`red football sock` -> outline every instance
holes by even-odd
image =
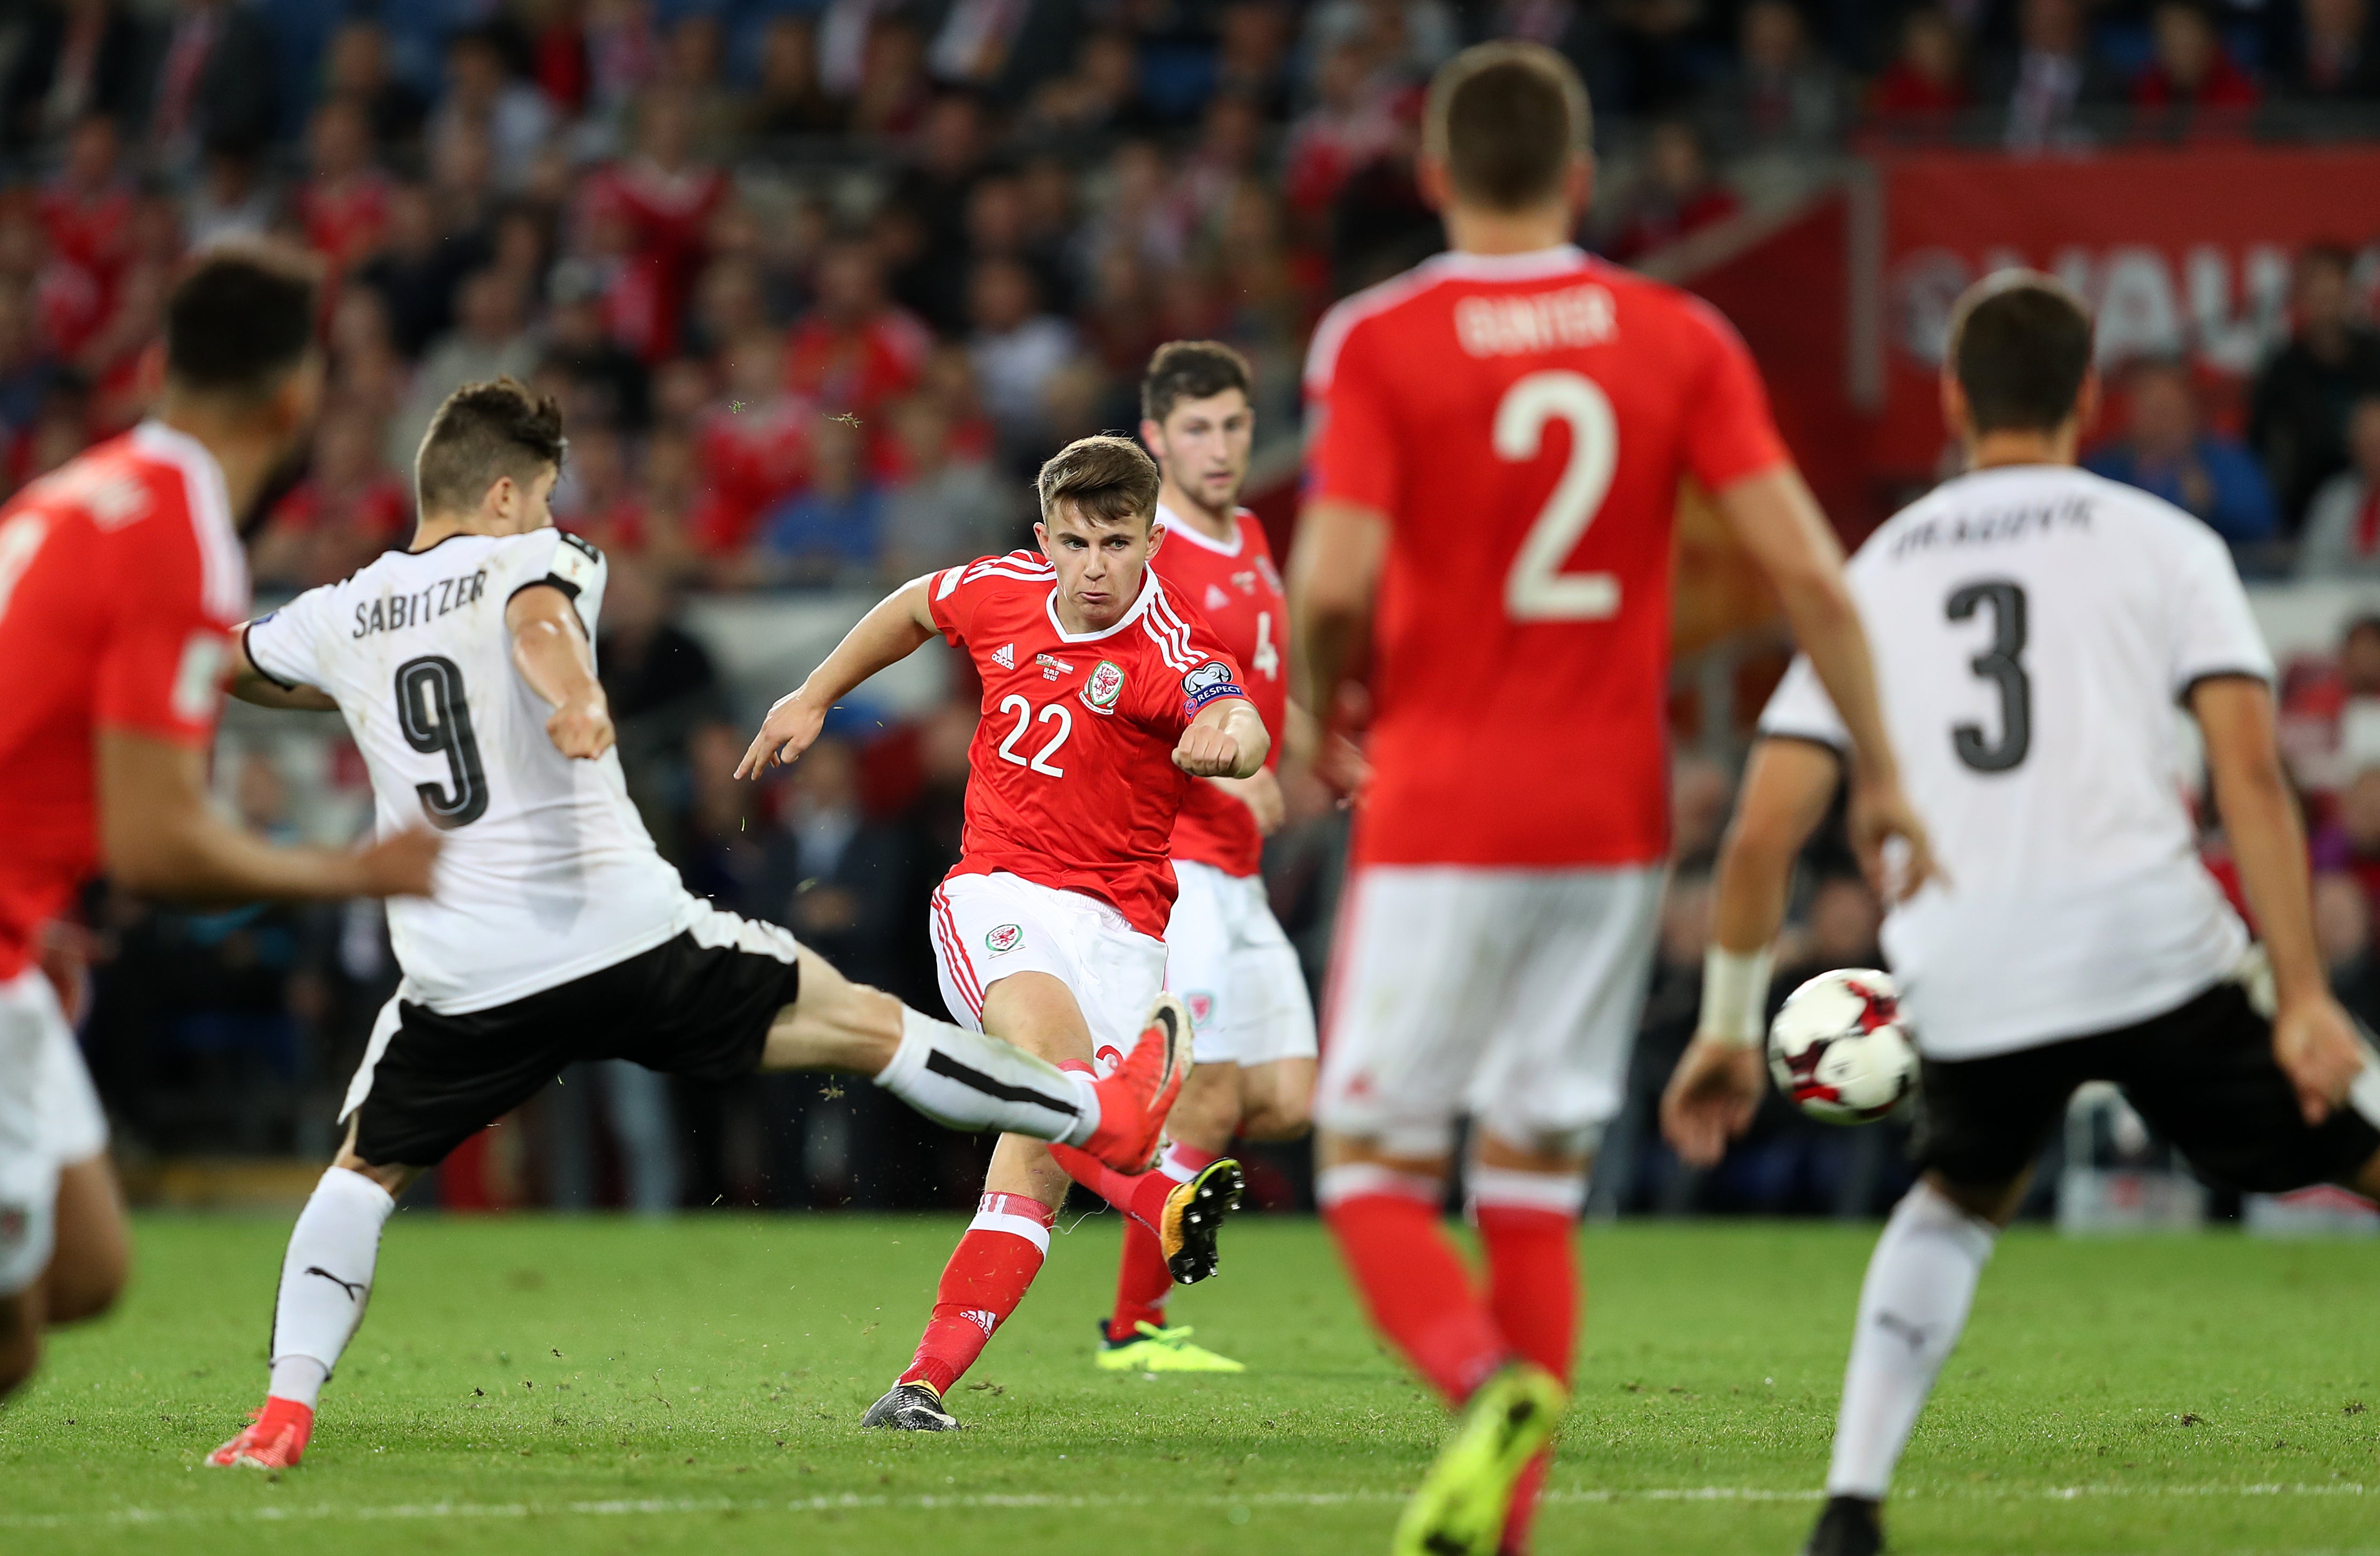
[[[1579,1283],[1574,1247],[1575,1214],[1532,1205],[1477,1200],[1475,1186],[1474,1212],[1488,1256],[1490,1307],[1500,1329],[1518,1353],[1568,1383],[1575,1347]],[[1500,1549],[1507,1556],[1524,1553],[1550,1455],[1540,1453],[1514,1489]]]
[[[981,1198],[978,1214],[951,1256],[938,1285],[937,1299],[909,1368],[901,1375],[901,1382],[923,1381],[942,1394],[975,1363],[996,1329],[1015,1310],[1045,1259],[1055,1208],[1021,1195],[987,1192]]]
[[[1116,1300],[1106,1330],[1111,1341],[1133,1339],[1140,1321],[1163,1326],[1165,1305],[1173,1284],[1157,1233],[1128,1215],[1124,1226]],[[1160,1173],[1176,1182],[1184,1182],[1219,1158],[1217,1154],[1176,1142],[1167,1148]]]
[[[1392,1182],[1396,1175],[1368,1168],[1326,1171],[1322,1192],[1324,1218],[1377,1327],[1391,1340],[1423,1376],[1451,1404],[1459,1404],[1510,1357],[1510,1349],[1474,1287],[1454,1246],[1439,1224],[1439,1204]]]
[[[1154,1232],[1160,1226],[1165,1202],[1180,1182],[1161,1170],[1139,1173],[1125,1173],[1111,1169],[1077,1148],[1052,1143],[1049,1148],[1053,1160],[1076,1183],[1091,1190],[1114,1208]]]

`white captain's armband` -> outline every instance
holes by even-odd
[[[1731,952],[1715,943],[1706,951],[1697,1035],[1739,1049],[1761,1044],[1763,1018],[1773,969],[1773,952],[1766,947],[1753,953]]]
[[[564,530],[559,536],[560,543],[554,551],[547,578],[539,581],[551,583],[574,599],[597,581],[602,564],[601,553],[594,545],[575,534]]]

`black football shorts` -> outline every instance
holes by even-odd
[[[2140,1114],[2208,1178],[2247,1192],[2281,1193],[2318,1183],[2348,1183],[2380,1149],[2380,1126],[2350,1102],[2333,1111],[2319,1127],[2305,1124],[2294,1088],[2272,1054],[2270,1021],[2253,1008],[2241,984],[2227,980],[2164,1014],[2123,1028],[1976,1059],[1922,1062],[1914,1153],[1920,1165],[1961,1187],[1985,1188],[2007,1183],[2031,1164],[2063,1121],[2070,1096],[2086,1080],[2112,1081]]]

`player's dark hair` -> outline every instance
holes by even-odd
[[[261,397],[273,392],[314,347],[318,267],[304,255],[279,246],[260,243],[225,246],[209,250],[176,283],[167,299],[164,323],[166,376],[177,387],[201,394]]]
[[[1499,211],[1517,211],[1539,204],[1560,193],[1571,158],[1586,153],[1591,134],[1591,112],[1586,91],[1575,68],[1559,54],[1537,43],[1499,40],[1467,48],[1441,67],[1431,84],[1426,111],[1425,148],[1447,166],[1454,189],[1463,200]]]
[[[2070,290],[2048,275],[2018,271],[1996,276],[1969,288],[1954,307],[1949,325],[1948,359],[1968,402],[1974,432],[2051,432],[2072,417],[2093,355],[2093,325],[2086,305]]]
[[[1135,441],[1105,433],[1071,442],[1041,468],[1035,485],[1045,519],[1063,502],[1087,521],[1099,525],[1114,525],[1137,516],[1145,524],[1153,523],[1161,480],[1156,464]]]
[[[565,448],[561,407],[552,396],[540,395],[508,376],[468,384],[453,392],[436,411],[417,456],[418,500],[422,514],[474,512],[492,484],[507,475],[525,487],[545,470],[561,467]]]
[[[1234,348],[1216,341],[1172,341],[1156,348],[1139,386],[1143,418],[1162,423],[1180,401],[1208,398],[1233,389],[1252,397],[1252,373],[1246,359]]]

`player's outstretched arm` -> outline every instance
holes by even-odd
[[[1833,703],[1852,743],[1852,843],[1873,886],[1891,899],[1907,899],[1934,875],[1934,864],[1927,833],[1900,789],[1898,766],[1885,728],[1869,645],[1843,573],[1842,552],[1812,494],[1796,470],[1786,464],[1736,482],[1715,494],[1717,503],[1733,531],[1778,590],[1792,631]],[[1883,845],[1898,836],[1908,848],[1896,881],[1885,880]]]
[[[207,798],[205,750],[123,728],[102,728],[96,741],[100,835],[104,866],[118,884],[137,893],[190,901],[239,902],[265,898],[331,898],[428,895],[440,839],[426,829],[397,833],[356,852],[274,846],[222,819]]]
[[[226,689],[231,697],[255,705],[288,711],[337,711],[338,704],[327,692],[311,686],[288,684],[273,679],[257,667],[248,650],[245,626],[236,635],[237,650]]]
[[[908,656],[939,634],[931,616],[928,595],[934,575],[926,575],[900,588],[873,608],[795,690],[775,702],[735,771],[735,776],[757,778],[772,767],[790,764],[817,738],[830,708],[872,675]]]
[[[2302,1112],[2310,1124],[2319,1123],[2346,1095],[2364,1059],[2347,1015],[2333,998],[2313,931],[2308,857],[2301,822],[2277,750],[2273,697],[2265,682],[2241,675],[2202,679],[2191,689],[2190,701],[2204,739],[2215,799],[2273,971],[2277,1002],[2273,1038],[2277,1060],[2297,1087]]]
[[[1172,756],[1176,766],[1194,776],[1247,779],[1262,771],[1269,748],[1269,737],[1255,705],[1243,698],[1225,697],[1206,704],[1185,729]]]
[[[1806,740],[1769,738],[1755,746],[1719,859],[1713,919],[1713,945],[1708,954],[1696,1035],[1670,1077],[1661,1102],[1662,1133],[1683,1161],[1699,1168],[1716,1164],[1730,1140],[1750,1125],[1763,1088],[1762,1025],[1771,969],[1770,948],[1783,921],[1795,859],[1827,812],[1839,779],[1838,755]]]
[[[1307,504],[1301,516],[1287,579],[1292,632],[1293,698],[1326,722],[1339,704],[1340,690],[1361,658],[1390,534],[1385,515],[1362,504],[1327,498]]]
[[[549,738],[565,758],[596,760],[614,745],[615,732],[584,628],[572,600],[559,588],[540,583],[517,590],[506,604],[505,623],[512,640],[512,663],[533,691],[555,710],[545,723]]]

